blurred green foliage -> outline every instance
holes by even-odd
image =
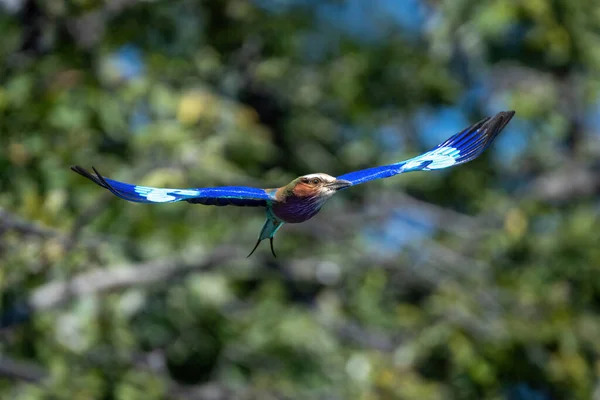
[[[403,26],[390,14],[362,4],[352,18],[343,15],[357,1],[135,0],[1,0],[0,29],[0,280],[1,291],[0,397],[8,399],[537,399],[589,399],[600,394],[600,263],[598,101],[600,82],[600,5],[593,1],[535,0],[373,2],[372,7],[413,8],[415,25]],[[69,165],[95,166],[114,179],[154,186],[179,187],[238,185],[277,187],[302,174],[321,171],[333,174],[404,159],[432,146],[423,125],[444,110],[463,120],[435,125],[442,139],[480,118],[503,109],[516,109],[517,116],[492,148],[479,160],[447,172],[415,173],[358,187],[337,196],[313,221],[283,228],[277,239],[279,258],[273,260],[265,247],[245,260],[262,224],[263,210],[173,204],[152,206],[122,202],[69,170]]]

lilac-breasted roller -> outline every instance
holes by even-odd
[[[262,240],[269,239],[272,252],[274,256],[273,239],[276,232],[286,223],[298,223],[306,221],[316,215],[322,207],[337,191],[373,180],[413,171],[424,171],[442,169],[465,163],[478,157],[491,143],[513,117],[515,111],[506,111],[484,119],[451,137],[431,150],[413,158],[393,164],[375,167],[348,173],[337,178],[324,173],[315,173],[298,177],[288,184],[279,188],[266,189],[238,186],[182,189],[159,188],[135,185],[117,181],[101,176],[93,166],[94,175],[77,165],[70,168],[108,190],[118,197],[129,201],[143,203],[169,203],[183,200],[195,204],[222,206],[231,205],[239,206],[266,207],[266,220],[255,246],[247,257],[251,256]]]

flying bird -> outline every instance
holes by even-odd
[[[230,205],[252,207],[264,207],[266,211],[266,219],[255,246],[248,256],[252,255],[262,241],[269,238],[272,255],[276,256],[273,246],[274,235],[286,223],[300,223],[310,219],[317,214],[329,198],[340,190],[376,179],[387,178],[401,173],[442,169],[465,163],[478,157],[487,148],[513,117],[515,111],[505,111],[484,119],[456,134],[429,151],[410,159],[396,163],[352,172],[336,177],[323,173],[314,173],[298,177],[286,185],[279,188],[266,189],[238,186],[178,189],[149,187],[120,182],[104,177],[92,166],[95,175],[78,166],[72,166],[71,169],[113,193],[117,197],[133,202],[144,203],[169,203],[183,201],[194,204],[222,206]]]

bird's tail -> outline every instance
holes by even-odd
[[[270,245],[273,256],[276,257],[276,255],[273,246],[273,240],[274,236],[278,229],[280,229],[284,222],[271,215],[268,215],[255,246],[247,257],[251,256],[257,248],[261,241],[268,238],[270,241]]]

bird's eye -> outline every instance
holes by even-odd
[[[316,185],[320,183],[320,180],[316,178],[312,180],[312,182],[315,186]]]

